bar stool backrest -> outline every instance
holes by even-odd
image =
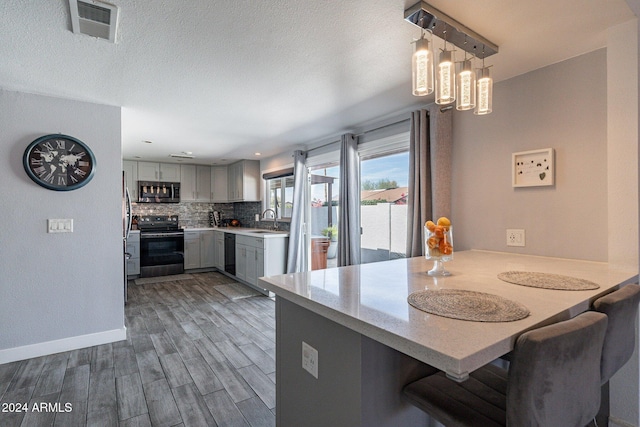
[[[567,321],[560,322],[529,331],[519,336],[516,342],[507,382],[506,425],[510,427],[540,426],[549,427],[583,426],[588,424],[598,412],[600,405],[600,366],[602,347],[607,325],[607,317],[601,313],[590,311],[581,314]]]
[[[636,284],[631,284],[598,299],[593,304],[595,310],[608,315],[608,324],[603,346],[601,365],[601,384],[607,383],[610,379],[631,357],[635,347],[636,334],[635,329],[636,318],[640,301],[640,287]]]

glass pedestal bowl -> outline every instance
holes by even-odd
[[[425,258],[429,260],[434,260],[434,267],[426,273],[430,276],[449,276],[451,273],[444,268],[444,263],[453,259],[453,251],[452,226],[445,227],[436,225],[431,231],[426,227],[424,228],[425,236]]]

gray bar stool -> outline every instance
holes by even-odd
[[[596,415],[600,406],[600,366],[602,350],[607,324],[607,315],[591,311],[583,313],[569,320],[553,324],[523,333],[517,339],[509,372],[492,365],[487,365],[471,373],[469,379],[460,383],[448,379],[442,371],[406,385],[403,391],[407,400],[446,426],[488,427],[495,426],[523,427],[528,426],[561,427],[587,425]]]
[[[606,314],[608,318],[608,324],[603,346],[601,364],[602,404],[601,409],[597,417],[598,425],[607,426],[609,411],[609,390],[608,383],[611,378],[620,368],[626,364],[631,357],[635,347],[636,340],[635,321],[640,301],[640,286],[633,284],[621,288],[596,300],[593,305],[594,310]]]

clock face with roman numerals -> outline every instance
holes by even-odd
[[[65,191],[74,190],[83,186],[91,180],[95,171],[96,161],[92,152],[84,143],[73,137],[60,134],[53,134],[40,137],[31,143],[25,151],[23,158],[23,165],[28,176],[36,183],[48,189],[59,191]]]

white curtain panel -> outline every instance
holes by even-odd
[[[357,137],[352,134],[344,134],[341,138],[340,163],[339,202],[338,246],[337,261],[339,266],[343,266],[360,264],[360,183],[359,160],[357,150]]]
[[[299,150],[294,152],[294,180],[293,207],[290,227],[287,263],[287,273],[293,273],[307,271],[307,249],[305,231],[305,208],[307,204],[306,196],[307,174],[308,176],[307,168],[305,164],[307,154]]]

